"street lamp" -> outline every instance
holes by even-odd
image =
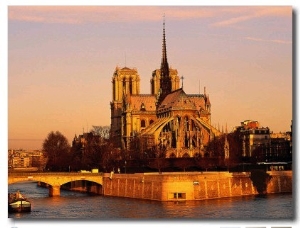
[[[125,160],[125,174],[126,172],[126,164],[127,162]]]

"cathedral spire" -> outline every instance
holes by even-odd
[[[170,93],[172,90],[171,80],[169,74],[169,67],[167,59],[166,41],[165,28],[165,17],[164,15],[163,26],[163,37],[162,52],[162,56],[160,72],[160,88],[161,86],[160,102],[164,99],[166,95]]]
[[[169,71],[169,68],[167,58],[166,42],[165,29],[165,17],[164,15],[163,26],[163,39],[162,50],[162,54],[161,69],[164,69]]]

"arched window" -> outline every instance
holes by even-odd
[[[184,129],[185,131],[189,131],[190,130],[189,127],[190,129],[189,124],[189,118],[186,116],[184,119]]]
[[[145,120],[141,120],[141,126],[142,128],[146,127],[146,125]]]
[[[188,153],[186,153],[181,157],[185,158],[189,158],[190,157]]]
[[[146,111],[146,109],[144,103],[142,103],[141,106],[140,110],[141,108],[141,111]]]
[[[151,125],[154,121],[155,120],[150,120],[149,124],[150,123]]]
[[[172,158],[176,158],[176,156],[173,152],[172,155],[171,153],[169,157]]]

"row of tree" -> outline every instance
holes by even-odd
[[[108,138],[109,132],[106,127],[93,126],[93,128],[90,133],[86,134],[85,141],[73,142],[71,146],[66,137],[62,133],[58,131],[54,132],[55,131],[50,132],[46,138],[43,143],[43,147],[44,155],[47,159],[47,163],[45,169],[49,171],[78,171],[78,170],[95,168],[104,167],[110,162],[111,155],[115,154],[115,150],[109,142]]]
[[[222,143],[223,139],[215,140],[207,147],[207,153],[205,154],[205,158],[201,159],[199,156],[194,158],[168,159],[165,158],[166,153],[165,148],[157,147],[145,150],[141,150],[139,146],[139,139],[135,138],[132,142],[136,146],[130,151],[115,148],[109,138],[109,130],[106,128],[94,126],[90,133],[85,134],[83,140],[73,141],[72,147],[65,136],[59,131],[49,133],[43,144],[43,150],[47,159],[46,171],[70,171],[89,170],[96,168],[103,172],[116,171],[124,172],[133,171],[137,172],[140,171],[151,171],[155,170],[159,171],[166,170],[187,170],[190,168],[195,168],[210,169],[219,165],[216,158],[222,157],[223,145]]]
[[[131,151],[115,148],[109,137],[109,127],[94,126],[91,131],[78,138],[70,145],[66,137],[58,131],[49,133],[43,144],[43,149],[47,158],[46,170],[53,171],[70,171],[89,170],[96,168],[107,173],[111,171],[130,172],[165,171],[192,170],[228,169],[240,163],[256,163],[257,161],[264,160],[263,151],[267,151],[265,147],[257,147],[253,152],[253,156],[249,158],[243,157],[241,155],[242,142],[238,132],[227,134],[214,139],[205,147],[205,151],[203,155],[198,154],[192,158],[187,157],[183,158],[166,158],[166,149],[163,147],[156,147],[145,149],[140,148],[141,144],[138,137],[131,140],[133,145]],[[230,146],[229,153],[229,158],[225,159],[224,150],[225,136]]]

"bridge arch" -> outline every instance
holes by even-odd
[[[95,183],[102,186],[103,184],[103,175],[99,173],[54,173],[50,172],[52,173],[9,173],[8,178],[8,184],[11,184],[19,182],[30,181],[42,182],[48,185],[49,187],[49,196],[59,196],[60,194],[60,190],[61,186],[65,184],[70,182],[81,181],[86,181]]]

